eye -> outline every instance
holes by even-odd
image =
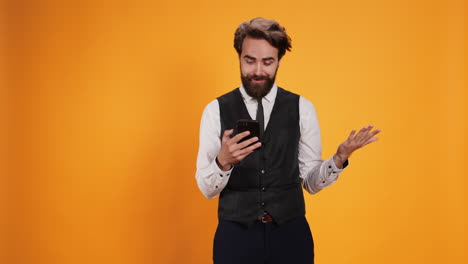
[[[254,62],[254,60],[250,59],[246,59],[246,63],[249,64],[253,64]]]

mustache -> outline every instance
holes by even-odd
[[[246,77],[250,80],[268,80],[269,78],[269,76],[263,76],[254,75]]]

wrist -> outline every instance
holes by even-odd
[[[341,155],[337,153],[333,156],[333,160],[337,168],[342,169],[343,169],[343,165],[346,161],[347,159],[348,161],[349,156],[345,155]]]
[[[218,166],[222,171],[226,171],[230,170],[232,166],[230,165],[232,164],[225,163],[221,161],[220,161],[218,157],[216,157],[216,162]]]

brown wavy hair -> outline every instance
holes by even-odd
[[[242,52],[242,48],[243,40],[248,36],[257,39],[264,39],[270,43],[274,47],[278,49],[278,59],[280,59],[285,55],[286,51],[290,51],[292,47],[291,44],[291,38],[287,34],[285,28],[280,25],[280,24],[273,20],[269,20],[259,17],[246,22],[240,24],[235,32],[234,41],[234,47],[240,57]]]

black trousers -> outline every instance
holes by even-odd
[[[267,223],[256,222],[253,226],[248,227],[237,223],[220,219],[215,235],[214,239],[213,258],[214,264],[314,264],[314,247],[312,235],[307,221],[305,217],[300,217],[284,224],[278,225],[273,222]]]

